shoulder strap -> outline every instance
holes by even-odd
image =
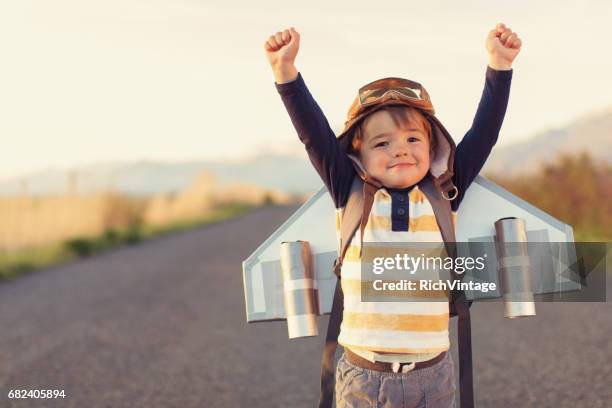
[[[331,313],[329,318],[325,344],[323,351],[321,367],[321,387],[319,404],[319,408],[331,408],[333,404],[334,390],[334,361],[337,348],[337,341],[343,316],[343,294],[340,281],[341,277],[340,273],[343,260],[353,236],[361,224],[363,224],[363,215],[365,206],[364,199],[364,186],[365,184],[361,178],[357,176],[353,180],[349,197],[343,213],[342,221],[340,229],[340,242],[339,255],[334,264],[334,272],[338,278],[334,294]]]
[[[339,255],[334,265],[334,272],[339,279],[340,277],[340,269],[347,250],[354,235],[358,228],[360,229],[361,246],[363,246],[363,239],[365,227],[373,204],[375,194],[379,186],[367,179],[364,181],[359,177],[356,176],[353,181],[351,189],[343,215],[340,230],[340,248]]]
[[[331,312],[329,319],[325,343],[322,356],[321,369],[321,384],[319,404],[319,408],[332,408],[334,396],[334,388],[335,384],[334,371],[334,364],[338,338],[340,332],[340,328],[343,317],[343,303],[344,301],[340,278],[336,282]]]
[[[459,358],[460,380],[460,406],[463,408],[474,406],[473,391],[473,381],[471,335],[470,304],[472,303],[467,301],[464,290],[457,290],[452,295],[450,301],[451,316],[458,315],[458,342]],[[452,257],[456,257],[456,238],[450,202],[435,186],[430,177],[426,177],[418,185],[427,197],[432,207],[444,241],[448,256]],[[462,279],[457,274],[453,273],[454,279]]]
[[[343,213],[341,226],[340,229],[340,241],[339,256],[334,266],[334,271],[337,277],[340,278],[340,268],[345,255],[353,235],[361,223],[362,214],[364,206],[363,181],[358,177],[354,177],[348,199]]]
[[[423,191],[432,207],[443,238],[444,242],[454,243],[456,241],[455,232],[450,201],[442,197],[442,195],[436,187],[430,177],[425,177],[422,181],[418,183],[419,188]]]

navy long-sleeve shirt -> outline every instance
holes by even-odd
[[[343,207],[347,202],[353,178],[357,175],[352,163],[340,145],[325,116],[309,91],[300,73],[292,83],[275,84],[300,139],[304,144],[310,160],[330,193],[337,209]],[[452,210],[456,211],[464,196],[465,192],[483,166],[497,140],[508,103],[511,80],[513,71],[497,71],[487,66],[484,89],[472,125],[456,148],[453,181],[458,190],[458,195],[451,203]],[[392,215],[401,207],[405,210],[398,213],[408,214],[408,194],[412,187],[405,189],[387,189],[392,197]],[[392,219],[392,231],[408,230],[407,216]]]

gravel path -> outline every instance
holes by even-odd
[[[296,207],[268,207],[231,221],[156,239],[22,277],[14,281],[0,284],[0,407],[314,407],[318,399],[319,375],[323,336],[289,341],[284,322],[245,324],[241,263]],[[478,407],[612,407],[612,368],[608,361],[612,355],[612,304],[537,304],[537,317],[515,321],[504,320],[500,303],[480,303],[473,307],[473,340],[475,359],[475,385]],[[55,400],[7,400],[6,393],[12,389],[64,389],[67,398]],[[320,318],[320,333],[324,333],[328,319]]]

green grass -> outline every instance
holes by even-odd
[[[212,214],[198,219],[177,223],[162,227],[155,227],[139,225],[134,225],[123,230],[117,230],[109,229],[99,236],[95,237],[82,237],[41,247],[31,248],[15,251],[0,251],[0,281],[14,278],[25,273],[64,263],[79,258],[83,258],[122,245],[133,245],[145,240],[159,236],[187,230],[219,222],[239,216],[253,210],[257,206],[238,204],[224,206],[214,210]]]

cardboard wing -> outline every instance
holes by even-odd
[[[336,218],[334,205],[326,189],[322,187],[243,262],[243,276],[247,322],[278,320],[285,319],[282,273],[280,263],[280,242],[302,240],[310,243],[319,297],[319,307],[322,314],[330,314],[334,291],[337,279],[332,270],[333,263],[338,254],[338,243],[335,227]],[[477,176],[467,191],[459,209],[456,236],[457,242],[492,243],[495,235],[494,222],[505,217],[515,217],[524,219],[527,227],[527,238],[529,242],[555,243],[564,242],[573,243],[573,231],[571,227],[505,190],[482,176]],[[562,251],[548,258],[550,263],[543,266],[549,273],[534,276],[533,288],[535,294],[577,290],[581,284],[560,275],[575,259],[575,253],[568,244],[551,250]],[[488,282],[498,282],[495,255],[488,258],[487,270],[490,275],[485,278]],[[499,289],[485,294],[488,298],[501,296]],[[477,292],[472,297],[485,297]],[[460,257],[469,255],[459,252]]]

